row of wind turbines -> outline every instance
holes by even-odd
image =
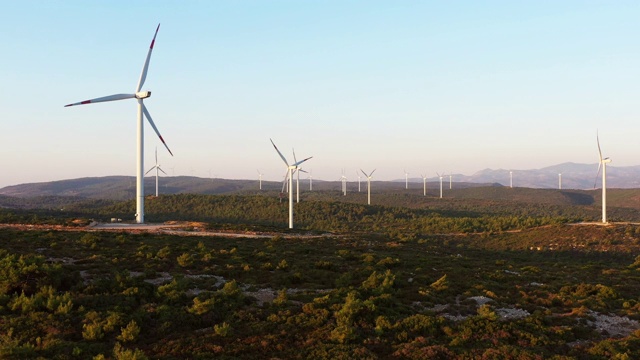
[[[146,79],[152,53],[160,25],[158,24],[148,50],[138,82],[133,93],[124,93],[95,98],[65,105],[65,107],[129,99],[137,99],[137,131],[136,164],[136,223],[144,224],[144,175],[156,169],[156,197],[158,193],[158,182],[159,172],[165,173],[158,164],[157,147],[155,152],[156,164],[150,170],[144,173],[144,117],[148,121],[154,131],[171,156],[173,154],[161,135],[144,103],[144,99],[151,97],[151,91],[141,91]],[[606,164],[612,161],[608,158],[603,158],[599,142],[599,138],[597,134],[597,140],[599,156],[598,172],[596,176],[596,180],[602,168],[602,222],[607,224],[606,211]],[[297,161],[294,150],[294,162],[290,164],[271,139],[272,144],[287,167],[288,187],[292,190],[292,180],[294,172],[297,173],[297,181],[299,189],[299,173],[305,171],[299,168],[301,164],[312,158],[310,157]],[[289,191],[289,227],[293,229],[293,191]],[[371,179],[375,169],[368,174],[361,169],[362,174],[367,178],[368,190],[368,204],[370,204]],[[343,184],[343,191],[346,196],[346,177],[343,172],[341,179]],[[443,175],[438,174],[440,181],[440,197],[442,197],[442,187]],[[408,188],[408,173],[405,169],[405,187]],[[425,195],[426,197],[426,176],[422,175]],[[510,171],[510,187],[513,187],[513,173]],[[259,171],[260,188],[262,188],[262,175]],[[559,174],[559,187],[561,187],[561,174]],[[451,175],[449,175],[450,189],[452,185]],[[299,202],[299,190],[297,198]]]

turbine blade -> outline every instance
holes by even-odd
[[[153,167],[146,172],[145,175],[146,175],[152,171],[154,168],[155,170],[155,166]]]
[[[374,169],[369,176],[369,177],[373,176],[371,175],[377,170],[375,169]]]
[[[289,171],[287,168],[283,182],[283,184],[281,192],[284,193],[285,188],[287,180],[288,180]]]
[[[298,169],[299,171],[304,173],[308,173],[308,172],[302,169]]]
[[[158,170],[165,174],[166,175],[168,175],[162,168],[158,166]]]
[[[602,165],[602,161],[601,160],[598,164],[598,168],[596,176],[594,182],[594,190],[596,187],[597,181],[599,176]]]
[[[158,164],[157,151],[157,145],[155,148],[155,161],[156,165]]]
[[[127,99],[131,98],[135,98],[135,94],[117,94],[113,95],[87,100],[75,103],[68,104],[63,107],[66,107],[95,103],[102,102],[113,101]]]
[[[306,158],[300,161],[294,163],[294,164],[292,165],[297,167],[299,165],[312,158],[313,157],[310,157]]]
[[[150,115],[145,105],[143,103],[142,105],[142,109],[144,113],[145,116],[156,133],[163,144],[171,155],[172,157],[173,155],[167,144],[165,142],[163,138],[159,132]]]
[[[295,149],[292,149],[293,153],[294,161],[294,163],[297,163],[296,155],[295,153]]]
[[[150,58],[154,45],[155,41],[159,28],[160,24],[158,24],[158,25],[153,38],[143,67],[138,84],[136,88],[136,92],[139,92],[143,85],[146,79],[147,71],[149,66]]]
[[[366,178],[367,174],[361,169],[360,170]]]
[[[597,133],[597,143],[599,155],[599,161],[601,164],[603,159],[602,157],[601,148],[599,143],[599,139],[598,132]]]
[[[270,140],[271,142],[274,147],[278,153],[279,155],[282,159],[287,167],[289,166],[289,165],[286,159],[283,155],[279,150],[271,138]]]

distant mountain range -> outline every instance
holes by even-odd
[[[597,164],[580,164],[568,162],[539,169],[524,170],[494,169],[484,169],[472,175],[452,174],[452,182],[483,183],[493,183],[509,187],[510,177],[509,172],[513,171],[513,187],[542,188],[552,188],[557,189],[559,184],[559,174],[562,174],[562,189],[593,189],[596,180]],[[607,165],[607,188],[640,188],[640,166],[618,167]],[[422,182],[422,178],[409,178],[410,182]],[[601,175],[597,177],[596,187],[601,187]],[[449,174],[445,174],[444,182],[449,182]],[[438,179],[434,177],[427,180],[431,182]],[[399,179],[395,181],[404,181],[404,179]]]
[[[127,200],[135,198],[135,178],[130,176],[107,176],[15,185],[0,189],[0,195],[25,198],[43,196],[53,196],[121,200]],[[565,163],[540,169],[526,170],[513,170],[513,187],[535,188],[542,189],[547,188],[558,189],[558,174],[562,172],[562,181],[563,189],[593,189],[597,168],[596,164]],[[160,177],[160,193],[165,194],[191,193],[201,194],[258,193],[258,180],[238,180],[181,176]],[[469,176],[460,174],[452,174],[453,187],[458,189],[482,186],[509,186],[509,170],[501,169],[496,170],[486,169]],[[608,188],[640,188],[640,166],[621,167],[607,166],[607,180]],[[392,181],[373,181],[374,190],[401,189],[400,182],[404,183],[404,178]],[[340,190],[340,181],[327,181],[313,180],[313,190]],[[282,182],[262,181],[263,191],[278,192],[282,190]],[[152,195],[155,191],[155,177],[146,177],[145,182],[145,194]],[[428,188],[437,187],[438,177],[428,178]],[[413,188],[418,183],[422,184],[422,178],[409,178]],[[349,183],[350,192],[358,188],[352,179]],[[300,181],[301,188],[308,189],[308,180]],[[448,188],[449,176],[448,173],[443,180],[445,188]],[[597,187],[601,187],[601,177],[598,177]],[[363,190],[367,187],[364,180],[361,185]]]

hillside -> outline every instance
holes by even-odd
[[[494,183],[509,187],[510,177],[509,171],[513,171],[513,187],[547,188],[557,189],[559,184],[559,174],[562,173],[562,189],[592,189],[596,180],[597,164],[580,164],[568,162],[538,169],[485,169],[471,175],[452,174],[453,182],[486,183]],[[610,188],[640,188],[640,166],[617,167],[612,165],[607,165],[607,183]],[[422,182],[421,178],[409,178],[411,182]],[[596,187],[601,187],[601,177],[597,177]],[[444,179],[448,186],[449,175],[447,174]],[[437,181],[437,177],[430,177],[428,181]]]
[[[125,176],[108,176],[63,180],[48,182],[23,184],[10,186],[0,189],[0,195],[23,198],[54,196],[118,200],[127,200],[135,197],[135,177]],[[160,177],[159,188],[159,194],[181,194],[185,193],[198,194],[260,193],[258,180],[240,180],[183,176],[171,177]],[[340,190],[342,184],[338,181],[327,181],[313,180],[313,190],[320,191]],[[404,190],[405,187],[393,182],[373,181],[372,188],[378,191]],[[262,181],[262,192],[280,192],[282,188],[282,182]],[[155,177],[146,177],[145,182],[145,195],[155,195]],[[487,184],[465,183],[456,183],[456,188],[462,188],[482,186]],[[348,182],[347,188],[348,194],[358,190],[358,182]],[[309,187],[309,180],[300,180],[300,191],[307,191]],[[367,184],[363,181],[360,185],[361,191],[366,191]],[[435,188],[436,183],[428,183],[429,188]]]

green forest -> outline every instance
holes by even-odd
[[[275,196],[247,195],[179,195],[146,198],[147,220],[154,222],[186,222],[179,235],[162,232],[93,231],[88,223],[130,216],[135,206],[132,201],[50,199],[49,206],[3,208],[0,217],[0,305],[0,358],[22,359],[428,359],[640,359],[640,232],[634,208],[612,208],[610,212],[617,223],[607,226],[579,224],[599,218],[597,206],[527,201],[422,198],[395,194],[378,195],[383,205],[368,206],[359,199],[352,202],[320,194],[306,197],[295,208],[296,230],[286,229],[288,203]],[[205,235],[205,231],[226,231],[246,235],[238,237]]]

